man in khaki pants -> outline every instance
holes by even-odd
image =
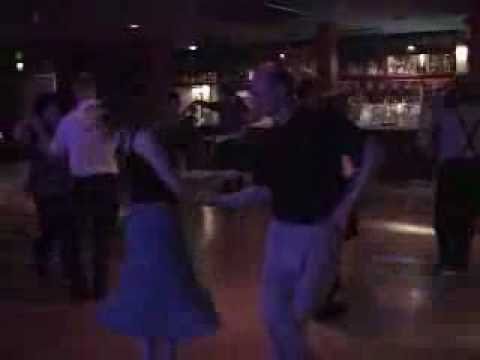
[[[341,183],[339,177],[350,176],[351,159],[343,155],[334,137],[328,121],[321,121],[321,117],[327,115],[311,106],[295,105],[289,75],[275,64],[266,64],[258,70],[251,89],[256,99],[256,115],[280,116],[265,147],[266,151],[255,175],[255,185],[247,188],[236,194],[218,196],[208,202],[214,205],[229,207],[238,207],[257,202],[268,202],[272,204],[273,215],[268,229],[262,283],[262,304],[264,319],[270,336],[273,360],[303,360],[312,358],[306,336],[307,324],[319,304],[325,300],[336,276],[338,244],[334,224],[330,216],[339,200]]]

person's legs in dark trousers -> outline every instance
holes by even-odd
[[[93,280],[94,284],[94,295],[97,300],[101,299],[106,296],[108,288],[108,264],[110,252],[110,243],[115,233],[118,217],[118,209],[119,211],[117,188],[117,179],[113,176],[99,176],[95,181],[92,188],[92,197],[93,233],[94,249],[93,262],[94,276]]]
[[[34,197],[38,215],[41,235],[34,243],[34,254],[38,274],[42,277],[48,275],[48,265],[52,251],[56,246],[60,251],[63,275],[68,278],[71,272],[68,257],[68,245],[72,240],[74,234],[73,227],[74,225],[71,204],[70,194],[60,194],[56,195],[41,197]]]
[[[333,315],[339,314],[345,312],[347,309],[347,304],[342,302],[337,302],[336,298],[342,287],[342,283],[341,272],[339,268],[337,274],[335,281],[329,294],[327,297],[327,305],[331,305],[330,312]],[[356,209],[352,209],[348,219],[347,225],[344,236],[344,241],[346,242],[351,241],[355,237],[359,235],[358,230],[358,215]]]
[[[55,217],[52,199],[48,197],[34,196],[34,201],[37,213],[40,235],[34,242],[33,248],[36,270],[39,276],[44,278],[48,273],[48,265],[55,238],[54,229],[54,225],[56,220]]]
[[[89,190],[88,185],[84,179],[76,179],[71,199],[72,205],[73,231],[71,239],[65,246],[66,262],[67,271],[71,282],[70,291],[71,289],[71,296],[75,299],[82,299],[88,296],[88,288],[85,268],[81,258],[82,250],[82,242],[86,234],[85,229],[88,227],[90,215],[89,198],[88,194]]]
[[[54,221],[55,245],[59,247],[60,251],[62,267],[62,274],[65,280],[70,280],[72,272],[70,268],[69,247],[75,236],[75,221],[72,203],[72,194],[65,194],[55,199],[55,217]]]
[[[448,202],[448,195],[447,191],[449,187],[448,184],[448,169],[441,167],[437,177],[437,186],[435,194],[434,226],[437,243],[437,262],[435,271],[440,271],[444,269],[449,262],[449,250],[448,245],[449,245],[446,234],[446,209]]]
[[[475,213],[474,206],[476,202],[475,177],[476,170],[472,168],[470,164],[471,160],[455,160],[450,161],[443,165],[439,173],[436,197],[435,222],[435,228],[439,250],[439,257],[438,270],[443,270],[466,271],[468,267],[471,243],[473,233],[472,230]]]
[[[325,302],[318,306],[314,314],[314,320],[318,322],[328,321],[344,314],[348,311],[349,308],[348,303],[343,300],[339,299],[339,295],[342,288],[342,279],[341,268],[340,263],[337,265],[337,269],[335,279],[332,285],[325,298]],[[340,241],[348,241],[347,232],[344,233],[344,239],[340,239]],[[341,253],[341,250],[338,251]]]
[[[480,192],[478,188],[480,181],[480,161],[473,159],[465,159],[458,171],[458,179],[455,185],[461,193],[460,195],[461,205],[456,210],[455,217],[452,221],[452,232],[454,228],[458,241],[457,246],[452,250],[454,267],[460,270],[468,270],[473,239],[475,230],[474,225],[476,217],[480,214]]]

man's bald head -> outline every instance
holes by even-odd
[[[255,111],[261,116],[275,116],[282,108],[291,103],[294,92],[294,82],[292,76],[284,69],[277,64],[272,62],[268,62],[261,65],[256,69],[254,77],[252,81],[251,90],[253,96]]]

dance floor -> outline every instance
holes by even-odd
[[[480,359],[480,267],[475,263],[471,275],[461,278],[433,279],[430,272],[436,254],[430,221],[432,202],[430,189],[417,184],[406,186],[375,186],[370,189],[362,205],[360,237],[345,245],[342,264],[345,283],[345,295],[351,302],[350,312],[341,318],[324,324],[312,324],[308,335],[320,360],[359,359],[373,360],[396,359]],[[137,358],[135,340],[114,335],[99,327],[95,320],[95,304],[70,305],[58,278],[49,283],[39,283],[29,265],[29,249],[35,233],[35,220],[31,207],[24,197],[13,191],[2,191],[0,195],[0,328],[0,359],[11,360],[124,360]],[[210,208],[187,207],[183,212],[186,235],[194,252],[196,265],[202,280],[212,289],[222,320],[222,326],[217,336],[194,341],[181,348],[181,359],[242,360],[268,359],[268,345],[258,306],[259,281],[263,254],[263,241],[269,210],[257,208],[226,212]],[[112,265],[112,284],[117,281],[117,271],[121,258],[121,240],[117,238]],[[476,247],[474,261],[478,264],[480,257]]]

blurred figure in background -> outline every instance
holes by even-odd
[[[49,156],[49,146],[60,121],[61,117],[60,103],[57,94],[41,94],[36,100],[34,104],[33,118],[20,124],[15,131],[15,136],[17,140],[27,147],[30,164],[27,191],[32,194],[37,212],[41,235],[34,243],[34,256],[37,272],[42,277],[48,275],[48,269],[52,254],[56,248],[60,250],[61,260],[63,268],[63,275],[68,279],[72,271],[68,257],[68,247],[73,237],[73,219],[71,199],[71,180],[66,162]]]
[[[103,298],[107,291],[109,243],[115,231],[118,213],[118,191],[117,182],[118,168],[116,156],[117,138],[115,132],[108,127],[111,122],[107,120],[105,109],[96,98],[95,83],[93,78],[82,75],[73,86],[78,103],[76,107],[63,118],[56,132],[50,148],[52,154],[58,157],[68,159],[69,169],[73,179],[73,196],[76,224],[76,236],[71,245],[71,255],[72,267],[76,269],[73,277],[72,288],[72,297],[82,299],[89,296],[89,288],[84,267],[81,261],[81,242],[84,237],[92,240],[94,249],[93,256],[93,294],[96,300]]]
[[[206,161],[206,150],[200,133],[195,125],[195,117],[188,114],[188,110],[183,112],[180,95],[176,91],[171,91],[168,95],[168,102],[165,119],[165,124],[157,124],[158,129],[164,136],[163,143],[167,144],[172,148],[173,156],[172,160],[175,167],[181,171],[185,171],[193,169],[200,169],[204,168]]]
[[[99,319],[104,325],[116,332],[141,339],[145,360],[172,360],[177,358],[177,349],[179,342],[202,336],[213,335],[217,327],[217,316],[208,292],[198,284],[178,219],[178,209],[182,196],[181,184],[171,166],[168,155],[169,147],[162,144],[163,136],[158,136],[158,127],[154,121],[143,121],[140,109],[135,119],[130,119],[135,125],[126,129],[121,149],[125,156],[126,171],[129,182],[129,212],[125,229],[126,258],[122,267],[119,287],[99,310]]]
[[[354,172],[359,170],[362,164],[362,156],[366,139],[357,126],[349,119],[348,110],[348,97],[342,93],[338,93],[325,98],[325,102],[326,110],[329,115],[330,120],[334,125],[336,129],[339,143],[343,145],[343,152],[349,156],[353,161]],[[358,235],[358,215],[356,209],[352,208],[348,215],[348,217],[342,227],[342,231],[347,241]],[[344,183],[346,189],[351,180]]]
[[[341,180],[341,196],[332,215],[332,220],[335,225],[339,240],[340,252],[344,242],[358,236],[358,223],[356,207],[360,196],[381,160],[381,150],[373,137],[365,137],[348,116],[348,98],[344,93],[327,94],[324,101],[326,116],[331,123],[333,131],[331,135],[336,141],[341,149],[343,166],[348,166],[351,176]],[[339,297],[342,283],[339,264],[335,283],[327,298],[325,306],[319,308],[315,320],[322,321],[340,315],[348,310],[348,304]]]
[[[168,97],[167,102],[165,113],[165,121],[158,124],[156,126],[163,129],[167,129],[174,128],[180,126],[182,118],[181,117],[181,105],[182,107],[180,95],[176,92],[172,90],[168,93]]]
[[[219,86],[218,94],[219,98],[217,102],[195,101],[191,105],[199,105],[209,109],[218,113],[219,117],[219,123],[214,132],[218,135],[229,135],[233,136],[238,135],[238,136],[242,135],[244,128],[247,123],[248,109],[242,98],[237,95],[234,86],[224,83]]]
[[[480,193],[478,185],[480,180],[480,81],[475,78],[459,79],[455,89],[449,89],[442,95],[435,97],[432,101],[432,107],[424,120],[421,143],[430,145],[430,152],[436,161],[437,173],[437,186],[435,200],[435,215],[434,224],[438,245],[438,262],[434,270],[436,274],[443,274],[447,275],[461,273],[468,271],[471,248],[471,243],[474,233],[474,221],[480,214]]]
[[[223,170],[229,170],[238,168],[243,159],[239,156],[239,148],[241,148],[243,139],[248,121],[249,110],[243,99],[238,96],[233,85],[224,83],[219,86],[219,98],[217,102],[195,101],[191,105],[204,107],[218,114],[219,122],[212,130],[214,146],[214,157],[213,161],[215,166]]]

